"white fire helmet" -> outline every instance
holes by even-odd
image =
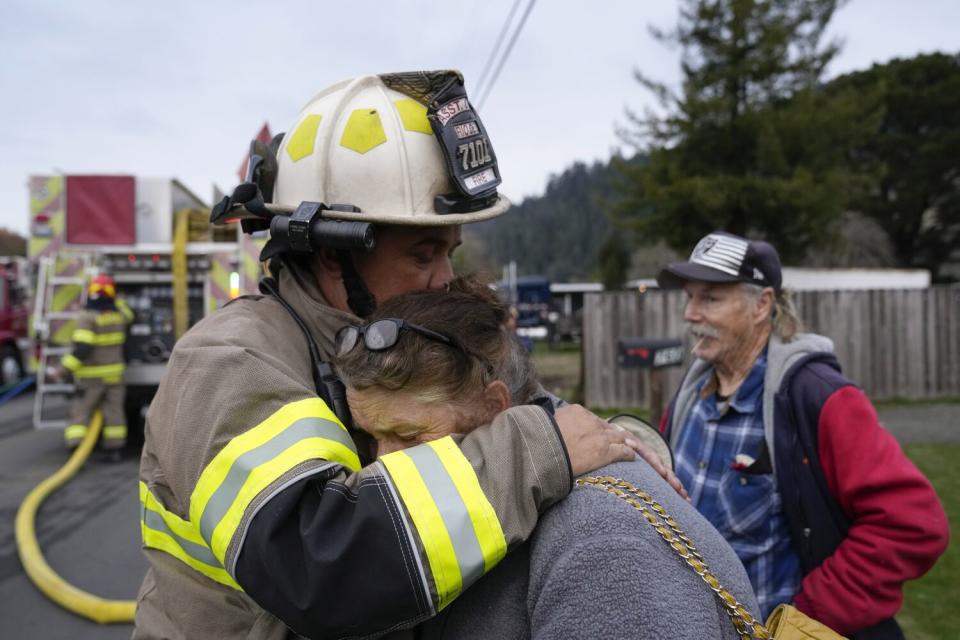
[[[467,99],[460,73],[447,71],[364,76],[333,85],[312,98],[285,135],[277,154],[277,173],[270,210],[291,211],[305,201],[336,205],[350,205],[360,210],[325,210],[323,217],[400,225],[446,225],[470,223],[499,216],[510,208],[510,201],[495,191],[501,180],[495,157],[482,123]]]

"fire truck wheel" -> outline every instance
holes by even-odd
[[[15,346],[7,345],[0,348],[0,384],[5,385],[10,384],[19,380],[23,377],[23,369],[19,353]]]

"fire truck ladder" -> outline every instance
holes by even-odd
[[[76,257],[82,261],[82,267],[76,275],[65,276],[56,274],[56,256],[41,257],[39,265],[36,297],[34,303],[34,330],[40,344],[39,362],[37,371],[33,418],[35,428],[65,428],[67,418],[49,418],[47,402],[51,396],[67,399],[75,392],[75,384],[62,382],[52,383],[47,381],[46,371],[49,365],[58,365],[61,357],[71,351],[72,345],[59,345],[53,342],[51,331],[51,322],[77,320],[85,306],[87,296],[86,281],[91,262],[90,254],[81,254]],[[65,310],[57,308],[57,301],[70,292],[70,287],[79,289],[79,308]]]

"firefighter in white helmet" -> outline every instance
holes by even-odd
[[[496,191],[501,178],[485,129],[469,102],[460,73],[443,71],[360,77],[325,89],[309,102],[279,146],[254,144],[247,181],[213,210],[213,222],[240,217],[246,230],[270,228],[271,238],[264,251],[274,277],[261,284],[262,295],[239,298],[197,324],[176,344],[164,379],[148,413],[140,477],[143,542],[150,566],[138,599],[135,638],[202,637],[231,638],[364,637],[410,626],[435,614],[530,535],[539,513],[568,493],[572,477],[618,459],[633,459],[632,441],[579,407],[563,407],[554,414],[535,405],[512,408],[467,436],[448,439],[450,446],[415,446],[389,470],[371,461],[369,448],[352,429],[342,390],[327,363],[334,355],[334,334],[345,325],[356,324],[382,300],[410,290],[445,287],[452,277],[451,256],[460,243],[460,225],[504,214],[510,203]]]

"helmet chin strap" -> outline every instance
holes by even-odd
[[[338,250],[337,254],[341,269],[343,284],[347,294],[347,303],[352,312],[360,318],[365,318],[372,314],[376,306],[376,301],[356,269],[350,252],[346,250]]]

